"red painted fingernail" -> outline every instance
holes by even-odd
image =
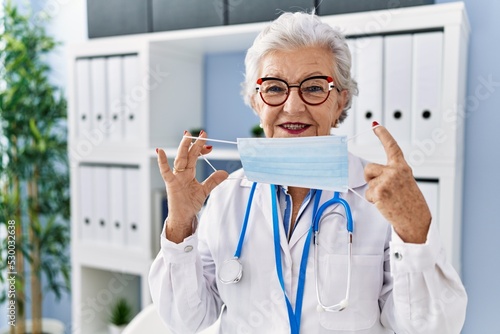
[[[375,127],[379,125],[380,124],[376,121],[373,121],[372,123],[372,127]]]
[[[205,145],[206,149],[212,149],[212,145],[206,145],[206,147]]]
[[[204,131],[202,130],[200,130],[200,135],[204,133]]]
[[[187,133],[187,130],[184,130],[184,135],[188,134]]]
[[[156,152],[158,155],[158,148],[156,148]]]

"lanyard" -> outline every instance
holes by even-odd
[[[306,270],[308,257],[310,246],[313,224],[311,224],[304,245],[299,272],[299,276],[296,300],[295,313],[286,293],[282,269],[280,242],[279,230],[278,211],[276,200],[276,185],[271,185],[272,212],[273,222],[274,244],[276,268],[279,281],[286,301],[289,320],[292,334],[298,334],[300,329],[302,305],[305,283]],[[322,192],[321,190],[316,190],[313,212],[313,223],[317,211]]]

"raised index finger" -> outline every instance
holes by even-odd
[[[387,163],[389,164],[392,162],[398,162],[404,159],[404,155],[396,141],[385,127],[379,125],[375,126],[373,130],[375,134],[379,139],[383,146],[387,157]]]

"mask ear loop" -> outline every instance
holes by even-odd
[[[206,138],[202,138],[202,139],[207,141],[218,142],[222,143],[229,144],[237,145],[237,143],[238,142],[215,139]],[[203,154],[199,153],[200,157],[202,157],[205,162],[211,167],[214,172],[216,172],[218,171]],[[229,177],[225,180],[246,180],[246,178],[240,177]],[[188,136],[183,136],[184,138],[197,139],[200,137]]]
[[[373,203],[369,202],[366,198],[357,192],[352,188],[348,187],[349,192],[350,191],[360,198],[366,202],[371,205],[373,205]]]
[[[370,132],[373,132],[374,129],[381,126],[379,123],[368,130],[363,131],[359,132],[356,134],[347,138],[347,140],[348,142],[356,138],[361,135],[363,135]]]

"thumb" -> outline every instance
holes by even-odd
[[[222,170],[218,170],[210,175],[203,183],[203,185],[207,194],[208,194],[217,186],[225,180],[227,179],[228,175],[227,171]]]

